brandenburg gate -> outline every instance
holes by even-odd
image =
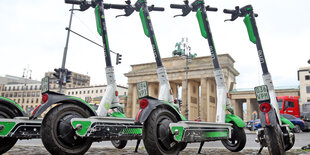
[[[191,62],[188,65],[188,88],[186,92],[186,58],[182,57],[177,57],[163,58],[162,61],[167,71],[168,77],[173,93],[174,98],[178,98],[179,91],[182,87],[182,114],[185,115],[186,103],[186,96],[188,96],[188,120],[194,120],[199,118],[203,121],[215,121],[217,97],[216,96],[216,85],[213,70],[213,66],[211,56],[206,56],[200,57],[193,58]],[[128,78],[128,91],[127,104],[125,104],[126,116],[134,118],[139,108],[139,102],[137,94],[136,84],[142,81],[148,81],[148,87],[149,95],[153,97],[158,97],[159,86],[156,71],[156,63],[150,63],[131,65],[132,70],[124,75]],[[217,55],[224,74],[226,83],[229,90],[232,90],[235,86],[235,77],[239,75],[239,72],[234,67],[234,59],[228,54]]]

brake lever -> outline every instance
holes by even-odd
[[[178,14],[180,15],[176,15],[172,16],[175,18],[176,17],[182,16],[186,16],[183,14]]]
[[[118,15],[114,18],[116,18],[124,16],[126,17],[130,15],[127,14],[122,14],[124,15]]]
[[[229,21],[234,21],[231,19],[225,19],[224,22]]]

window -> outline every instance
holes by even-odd
[[[305,75],[305,80],[310,80],[310,75]]]
[[[211,86],[211,92],[214,93],[215,92],[215,88],[213,84]]]
[[[294,102],[286,101],[285,100],[285,104],[288,105],[289,109],[291,107],[294,107]]]
[[[308,99],[307,102],[310,102],[310,99]]]
[[[98,90],[96,90],[96,93],[98,93]]]
[[[88,89],[87,93],[89,94],[90,92]]]
[[[281,98],[279,101],[278,99],[279,110],[282,110],[283,104],[283,100]]]
[[[100,93],[102,93],[102,89],[101,88]]]
[[[68,92],[68,95],[70,95],[70,92]]]
[[[307,86],[306,88],[306,92],[309,93],[310,93],[310,86]]]

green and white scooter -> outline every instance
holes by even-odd
[[[196,0],[189,5],[189,1],[185,0],[183,5],[177,4],[171,4],[170,7],[174,9],[182,9],[182,14],[173,17],[182,16],[187,16],[191,12],[196,12],[196,16],[200,27],[201,34],[204,38],[208,40],[209,46],[214,67],[214,74],[216,82],[217,90],[217,102],[216,123],[202,122],[205,130],[208,130],[208,128],[212,128],[209,130],[212,131],[213,124],[216,124],[218,132],[212,135],[212,138],[208,139],[199,138],[193,139],[188,140],[190,136],[186,137],[187,133],[183,136],[181,141],[197,142],[201,142],[199,154],[205,141],[216,140],[222,140],[223,145],[230,151],[237,152],[243,149],[246,143],[246,136],[244,130],[245,124],[239,116],[234,115],[233,110],[230,103],[230,99],[228,97],[228,89],[227,89],[223,72],[219,64],[210,28],[209,22],[206,11],[217,11],[217,8],[213,8],[205,5],[204,0]],[[182,127],[181,122],[169,125],[171,128]],[[227,109],[231,114],[225,114]],[[184,130],[190,132],[190,128],[188,129],[185,128]],[[226,131],[225,128],[229,128],[229,132]],[[203,133],[201,136],[203,137]]]
[[[285,152],[293,147],[295,141],[295,137],[293,131],[294,125],[290,121],[283,117],[280,117],[279,109],[273,84],[272,80],[271,75],[268,70],[267,65],[258,31],[255,19],[258,15],[253,12],[253,8],[250,4],[241,8],[237,7],[233,10],[224,9],[223,12],[231,15],[231,19],[225,21],[233,21],[240,17],[244,17],[244,22],[246,26],[250,40],[252,43],[256,44],[257,49],[259,58],[263,73],[263,81],[265,85],[256,87],[255,88],[256,97],[259,104],[259,111],[261,123],[263,128],[258,130],[256,142],[260,143],[261,149],[260,147],[259,154],[263,148],[268,146],[269,153],[273,155],[280,155],[285,154]]]
[[[18,139],[23,139],[40,138],[40,133],[41,119],[34,119],[30,117],[28,117],[20,105],[12,100],[8,98],[2,97],[0,95],[0,154],[2,154],[6,152],[12,148],[14,146]]]
[[[103,45],[105,54],[106,66],[107,87],[99,106],[97,112],[86,102],[79,98],[65,95],[49,91],[48,86],[48,79],[44,79],[42,85],[45,90],[42,91],[44,99],[42,105],[36,111],[33,117],[35,117],[42,111],[52,105],[56,105],[47,113],[42,121],[42,130],[41,128],[42,142],[48,151],[53,154],[82,154],[86,152],[94,141],[104,141],[111,140],[114,146],[118,145],[117,149],[125,147],[127,140],[137,139],[137,148],[142,137],[142,124],[138,122],[138,124],[135,119],[128,118],[122,113],[123,109],[123,105],[119,104],[114,72],[110,57],[110,52],[104,13],[104,9],[114,8],[118,8],[120,5],[108,4],[104,4],[102,0],[94,0],[90,1],[82,0],[65,0],[66,3],[73,4],[78,4],[80,7],[80,11],[84,11],[91,7],[95,8],[95,12],[98,32],[102,37]],[[152,6],[153,11],[154,10],[162,11],[163,9]]]
[[[141,99],[140,102],[140,110],[135,120],[144,125],[143,134],[143,140],[146,149],[149,154],[177,154],[186,147],[186,143],[197,142],[201,142],[200,151],[205,141],[223,140],[223,143],[227,145],[225,146],[232,151],[238,151],[244,148],[246,138],[243,128],[245,124],[239,117],[229,114],[225,116],[226,105],[222,113],[224,115],[224,119],[223,123],[187,121],[179,112],[179,105],[173,102],[173,99],[166,71],[162,64],[156,39],[149,12],[152,8],[147,7],[146,0],[138,0],[133,7],[127,0],[127,5],[119,5],[118,9],[124,9],[125,13],[125,16],[130,16],[135,11],[139,11],[140,19],[141,19],[145,35],[150,38],[157,66],[157,72],[159,77],[161,94],[160,94],[159,99],[153,98],[149,96],[139,94]],[[231,123],[225,123],[225,121],[234,123],[233,128]],[[148,88],[142,87],[145,91]],[[227,93],[225,93],[225,98],[227,97]],[[228,101],[224,99],[220,101]],[[219,115],[217,119],[221,119]]]

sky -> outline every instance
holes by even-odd
[[[234,67],[239,71],[240,75],[236,77],[236,88],[252,88],[262,83],[261,70],[255,45],[249,41],[247,31],[241,17],[233,22],[223,22],[230,16],[223,13],[223,9],[232,9],[236,6],[243,6],[251,4],[258,15],[256,20],[268,67],[276,87],[287,86],[295,86],[299,84],[297,77],[297,69],[309,66],[307,62],[310,58],[310,13],[308,8],[310,4],[310,0],[205,0],[205,4],[218,8],[219,12],[208,12],[208,16],[217,54],[230,54],[235,61]],[[41,80],[46,72],[60,67],[66,40],[67,32],[64,27],[68,27],[70,14],[69,10],[72,6],[60,0],[0,0],[0,76],[11,75],[22,76],[25,67],[32,70],[32,79]],[[109,42],[111,50],[122,54],[122,64],[115,66],[116,82],[121,85],[127,85],[127,78],[123,75],[131,70],[130,65],[151,62],[155,62],[150,41],[144,34],[139,16],[137,12],[128,17],[115,18],[116,15],[123,14],[122,10],[105,10]],[[171,57],[176,43],[180,41],[182,37],[187,37],[193,53],[197,53],[198,56],[210,56],[207,40],[201,36],[197,21],[194,12],[185,17],[172,18],[176,14],[180,14],[181,10],[171,10],[169,4],[182,4],[183,0],[148,0],[149,5],[165,7],[165,12],[151,12],[150,15],[162,58]],[[71,33],[70,38],[66,66],[69,70],[91,76],[91,85],[106,84],[104,54],[103,49]],[[96,30],[94,10],[91,8],[83,12],[75,11],[71,29],[99,43],[103,43]],[[124,0],[105,0],[104,3],[124,4]],[[117,57],[111,53],[113,65]]]

